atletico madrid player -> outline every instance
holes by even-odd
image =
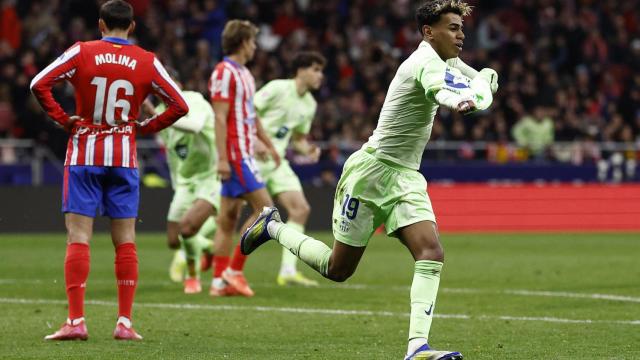
[[[99,28],[103,36],[101,40],[76,43],[37,75],[31,82],[31,90],[47,114],[70,133],[65,161],[62,204],[67,232],[67,246],[64,270],[67,296],[69,305],[68,319],[59,331],[44,338],[48,340],[86,340],[88,335],[84,319],[84,297],[89,268],[89,241],[92,235],[94,216],[98,213],[111,218],[111,235],[115,250],[115,273],[117,280],[119,310],[114,339],[139,340],[143,338],[132,329],[131,316],[134,295],[138,280],[138,264],[135,241],[135,219],[137,215],[139,199],[139,177],[137,169],[135,133],[151,133],[164,129],[188,112],[188,108],[178,88],[154,54],[131,44],[127,39],[135,27],[132,7],[123,0],[110,0],[100,7]],[[68,115],[52,95],[51,89],[54,84],[65,80],[75,88],[76,106],[75,115]],[[136,124],[140,106],[149,93],[157,94],[168,106],[165,112]]]

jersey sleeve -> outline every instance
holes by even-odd
[[[218,65],[212,73],[209,84],[210,97],[212,102],[224,102],[231,103],[233,102],[232,95],[236,86],[235,82],[236,80],[231,71],[223,65]]]
[[[277,98],[279,93],[276,81],[270,81],[256,92],[254,96],[254,105],[258,114],[258,115],[262,116],[273,100]]]
[[[67,50],[32,79],[30,86],[32,92],[42,107],[48,115],[50,117],[59,124],[63,126],[65,125],[70,116],[63,110],[61,106],[54,98],[52,92],[52,88],[55,84],[64,80],[72,79],[75,74],[79,61],[80,53],[82,48],[80,43],[76,43]]]
[[[178,87],[168,74],[166,70],[159,60],[154,57],[153,63],[152,92],[159,97],[167,106],[166,110],[148,121],[142,126],[139,129],[142,134],[147,134],[157,132],[171,125],[180,118],[188,113],[189,108]]]
[[[435,94],[445,86],[445,80],[447,72],[447,65],[443,61],[433,60],[427,60],[427,62],[417,68],[417,71],[415,76],[416,80],[423,88],[425,92],[425,96],[432,100],[435,99]]]

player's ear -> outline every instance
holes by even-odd
[[[423,37],[426,39],[432,39],[433,37],[433,32],[432,27],[428,25],[424,25],[422,28]]]
[[[136,25],[135,21],[132,21],[130,25],[129,26],[127,34],[130,35],[134,32]]]
[[[108,30],[106,26],[106,24],[103,19],[99,19],[98,24],[99,30],[101,34],[103,34],[107,32]]]

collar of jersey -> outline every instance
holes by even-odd
[[[243,66],[240,64],[232,60],[228,57],[224,57],[224,61],[226,61],[230,63],[236,67],[238,68],[242,68]]]
[[[125,45],[129,45],[132,43],[128,41],[128,40],[120,38],[114,37],[103,37],[101,40],[118,44]]]

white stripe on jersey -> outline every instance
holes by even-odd
[[[77,161],[79,150],[78,151],[78,146],[79,134],[74,134],[72,140],[72,152],[70,162],[69,166],[70,165],[77,165]]]
[[[229,92],[230,84],[231,72],[226,67],[223,71],[220,87],[221,96],[225,98],[229,97]]]
[[[122,139],[122,166],[125,167],[129,167],[129,159],[130,155],[129,150],[129,137],[127,136],[123,136]]]
[[[112,166],[113,164],[113,135],[109,135],[104,138],[104,144],[103,151],[104,157],[103,162],[103,166]]]
[[[154,57],[154,66],[163,79],[168,82],[171,87],[176,91],[178,95],[182,98],[182,93],[181,91],[166,71],[166,70],[158,59]],[[184,99],[182,99],[185,103]]]
[[[248,153],[245,145],[246,137],[244,126],[243,104],[244,102],[244,84],[238,71],[231,65],[224,64],[229,68],[233,74],[235,81],[236,86],[235,91],[236,96],[234,102],[235,107],[234,108],[236,120],[236,129],[238,136],[238,144],[242,158],[248,157],[250,153]]]
[[[87,140],[85,150],[85,164],[83,165],[94,165],[94,155],[95,147],[96,135],[89,135],[88,137],[87,135]]]
[[[33,78],[30,84],[30,88],[33,88],[34,85],[50,72],[57,67],[65,63],[70,60],[78,54],[80,50],[80,44],[69,49],[65,52],[53,62],[44,69]]]

